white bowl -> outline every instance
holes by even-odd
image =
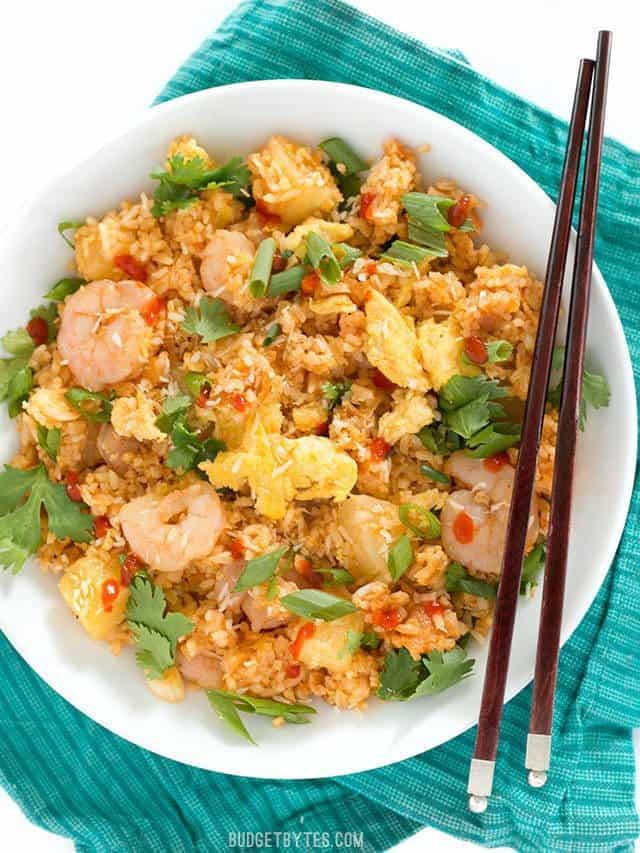
[[[17,219],[1,245],[2,329],[20,326],[51,284],[65,274],[71,254],[55,230],[58,221],[102,213],[152,187],[147,173],[162,160],[169,140],[182,133],[192,133],[220,159],[254,150],[276,131],[312,144],[339,133],[367,158],[377,155],[384,140],[395,135],[411,146],[429,142],[433,151],[420,157],[420,167],[426,178],[450,177],[489,203],[483,236],[491,246],[507,250],[511,258],[543,276],[555,206],[518,167],[480,138],[440,115],[406,101],[366,89],[332,83],[297,80],[244,83],[200,92],[151,109],[132,127],[40,194]],[[485,650],[473,648],[477,661],[474,677],[436,697],[404,703],[371,702],[366,713],[340,712],[325,706],[310,726],[273,729],[265,719],[249,717],[247,722],[261,744],[258,749],[242,742],[217,719],[202,692],[192,693],[182,705],[167,705],[151,696],[130,651],[113,658],[106,645],[92,642],[71,616],[52,579],[30,563],[18,577],[0,573],[0,625],[15,648],[48,684],[76,707],[118,735],[164,756],[211,770],[258,777],[296,778],[333,776],[382,766],[426,751],[460,734],[477,721],[485,662]],[[590,413],[586,432],[580,437],[564,623],[562,637],[565,642],[586,613],[612,561],[622,531],[630,499],[636,454],[635,397],[630,360],[617,312],[600,273],[594,268],[589,351],[593,364],[606,373],[612,389],[610,408]],[[507,691],[508,700],[532,679],[540,597],[522,601],[519,607]],[[1,459],[9,460],[16,441],[4,406],[0,425]]]

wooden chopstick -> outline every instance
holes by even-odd
[[[576,445],[580,418],[580,406],[593,257],[611,38],[611,32],[601,31],[599,35],[591,106],[586,159],[568,325],[551,501],[547,554],[536,659],[533,695],[525,764],[531,785],[539,787],[545,784],[550,764],[552,720],[557,673],[569,540]]]
[[[529,514],[533,493],[537,459],[552,359],[580,160],[594,61],[583,59],[580,64],[561,182],[545,279],[545,284],[524,417],[521,444],[515,473],[506,539],[485,677],[474,754],[470,768],[468,787],[470,809],[475,812],[485,811],[492,788],[517,601],[528,527]]]

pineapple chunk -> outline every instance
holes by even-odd
[[[322,162],[320,153],[308,147],[298,145],[281,136],[272,136],[261,150],[249,156],[247,162],[253,177],[253,194],[260,210],[280,218],[285,227],[291,227],[312,216],[331,212],[343,198],[329,170]]]
[[[389,547],[402,534],[404,529],[398,514],[398,507],[390,502],[366,495],[351,495],[341,505],[338,510],[338,524],[345,541],[338,554],[340,563],[345,566],[360,585],[373,581],[391,582],[387,561]]]
[[[463,340],[453,321],[450,317],[446,322],[436,323],[433,319],[429,319],[419,325],[418,332],[418,338],[423,366],[433,387],[437,391],[454,375],[464,373],[460,360],[463,344]]]
[[[364,626],[364,615],[360,612],[356,612],[328,622],[316,624],[314,634],[305,640],[298,655],[298,659],[309,669],[325,668],[330,672],[336,673],[345,672],[351,665],[354,652],[349,651],[347,644],[347,637],[348,631],[361,632]]]
[[[207,169],[214,168],[216,164],[203,147],[199,145],[195,138],[187,134],[174,138],[169,145],[167,153],[167,161],[171,158],[177,155],[181,155],[186,162],[197,157],[201,159]]]
[[[353,235],[353,228],[345,223],[331,222],[314,217],[310,217],[295,228],[283,241],[283,248],[293,252],[302,260],[306,253],[306,238],[310,232],[314,232],[325,238],[330,243],[336,243],[348,241]]]
[[[371,290],[365,306],[367,339],[366,344],[366,355],[372,365],[377,368],[395,384],[415,390],[428,390],[429,386],[418,357],[419,353],[418,341],[415,333],[395,306],[378,291]]]
[[[154,695],[164,701],[171,703],[177,703],[183,700],[185,696],[185,689],[181,672],[174,666],[166,670],[160,679],[148,679],[146,683],[148,687]]]
[[[124,618],[129,592],[126,587],[120,586],[121,576],[120,568],[116,559],[96,549],[89,549],[86,555],[73,563],[65,572],[58,585],[62,596],[91,638],[97,640],[108,639]],[[106,581],[116,581],[120,589],[108,610],[103,602],[104,585]]]
[[[122,273],[114,267],[112,260],[115,256],[129,253],[131,237],[121,226],[117,214],[110,213],[100,222],[93,221],[89,224],[84,225],[77,230],[74,238],[76,263],[79,275],[88,282],[102,279],[123,278]]]
[[[418,393],[401,390],[394,392],[394,408],[381,417],[378,426],[379,435],[392,445],[405,435],[414,435],[433,421],[434,413],[432,408],[424,396]]]

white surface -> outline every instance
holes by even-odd
[[[402,100],[364,88],[307,80],[240,83],[199,92],[146,111],[133,127],[37,195],[0,237],[0,262],[5,282],[3,324],[8,328],[19,326],[50,284],[67,273],[70,251],[53,226],[63,219],[106,211],[152,184],[145,176],[164,157],[168,143],[187,129],[221,160],[255,150],[278,130],[310,145],[340,130],[366,160],[377,156],[382,141],[396,134],[414,148],[427,138],[433,150],[419,156],[419,170],[430,180],[449,175],[489,204],[483,215],[483,239],[540,274],[544,269],[555,208],[543,191],[510,161],[478,137],[444,117]],[[48,575],[26,567],[19,576],[0,574],[0,626],[26,661],[67,700],[112,731],[144,747],[192,765],[245,776],[289,778],[330,776],[367,770],[412,756],[457,736],[478,720],[487,648],[469,647],[476,661],[473,677],[424,703],[371,703],[365,715],[341,714],[321,703],[315,723],[305,731],[305,762],[300,762],[298,728],[286,726],[274,737],[268,719],[251,724],[261,745],[259,751],[248,748],[224,727],[212,725],[211,710],[201,693],[191,693],[179,708],[157,701],[145,685],[132,653],[114,658],[106,645],[88,642],[77,622],[71,619]],[[590,360],[608,376],[611,389],[610,407],[593,414],[578,446],[562,642],[576,628],[597,592],[615,552],[627,512],[635,463],[636,413],[632,371],[622,329],[613,302],[599,273],[594,269],[591,312],[598,320],[589,331]],[[506,688],[507,701],[532,678],[541,596],[520,603]],[[1,458],[10,461],[16,428],[4,411],[0,417]],[[284,121],[277,116],[282,102],[293,108]],[[21,280],[22,286],[8,298],[8,282]],[[600,525],[603,504],[608,507],[608,527]],[[26,623],[24,613],[38,612],[41,618]]]
[[[45,2],[14,4],[0,31],[0,71],[3,82],[4,135],[0,139],[0,152],[3,156],[3,193],[0,199],[0,224],[11,220],[16,200],[26,199],[39,188],[42,177],[66,168],[142,111],[187,53],[211,30],[235,3],[192,0],[182,15],[167,1],[131,3],[114,0],[106,7],[77,0],[67,0],[63,7]],[[640,113],[635,109],[637,72],[636,10],[625,0],[602,2],[539,2],[529,7],[492,0],[479,4],[465,0],[456,4],[455,31],[449,14],[441,8],[405,0],[362,2],[356,4],[431,43],[462,48],[475,67],[542,105],[567,116],[578,55],[593,48],[594,32],[600,25],[614,29],[615,36],[607,130],[629,144],[640,147]],[[68,850],[71,844],[43,833],[26,822],[12,802],[2,794],[0,813],[4,848],[37,851]],[[468,846],[428,829],[402,846],[406,849],[469,850]]]

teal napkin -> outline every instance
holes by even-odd
[[[183,853],[226,850],[230,832],[286,832],[276,850],[342,849],[340,832],[362,831],[365,851],[383,851],[427,825],[488,846],[508,845],[523,851],[631,851],[639,829],[634,803],[634,761],[630,728],[640,725],[640,687],[636,652],[640,646],[640,591],[636,575],[640,560],[640,491],[636,487],[630,518],[614,565],[587,616],[562,651],[554,730],[554,771],[546,788],[532,793],[521,770],[530,699],[529,687],[507,704],[492,806],[483,816],[472,816],[466,809],[466,774],[475,734],[473,730],[432,751],[380,770],[325,781],[261,781],[204,772],[157,756],[119,739],[75,710],[43,683],[0,636],[0,781],[34,823],[75,840],[79,851],[95,853]],[[313,78],[350,82],[403,96],[437,111],[470,128],[519,164],[554,199],[557,191],[566,135],[566,124],[477,74],[455,53],[431,49],[336,0],[255,0],[243,3],[187,61],[158,97],[160,101],[212,86],[263,78]],[[636,285],[640,264],[640,155],[613,141],[606,140],[596,255],[622,317],[638,378],[640,374],[640,302]],[[252,842],[235,837],[238,851]]]

